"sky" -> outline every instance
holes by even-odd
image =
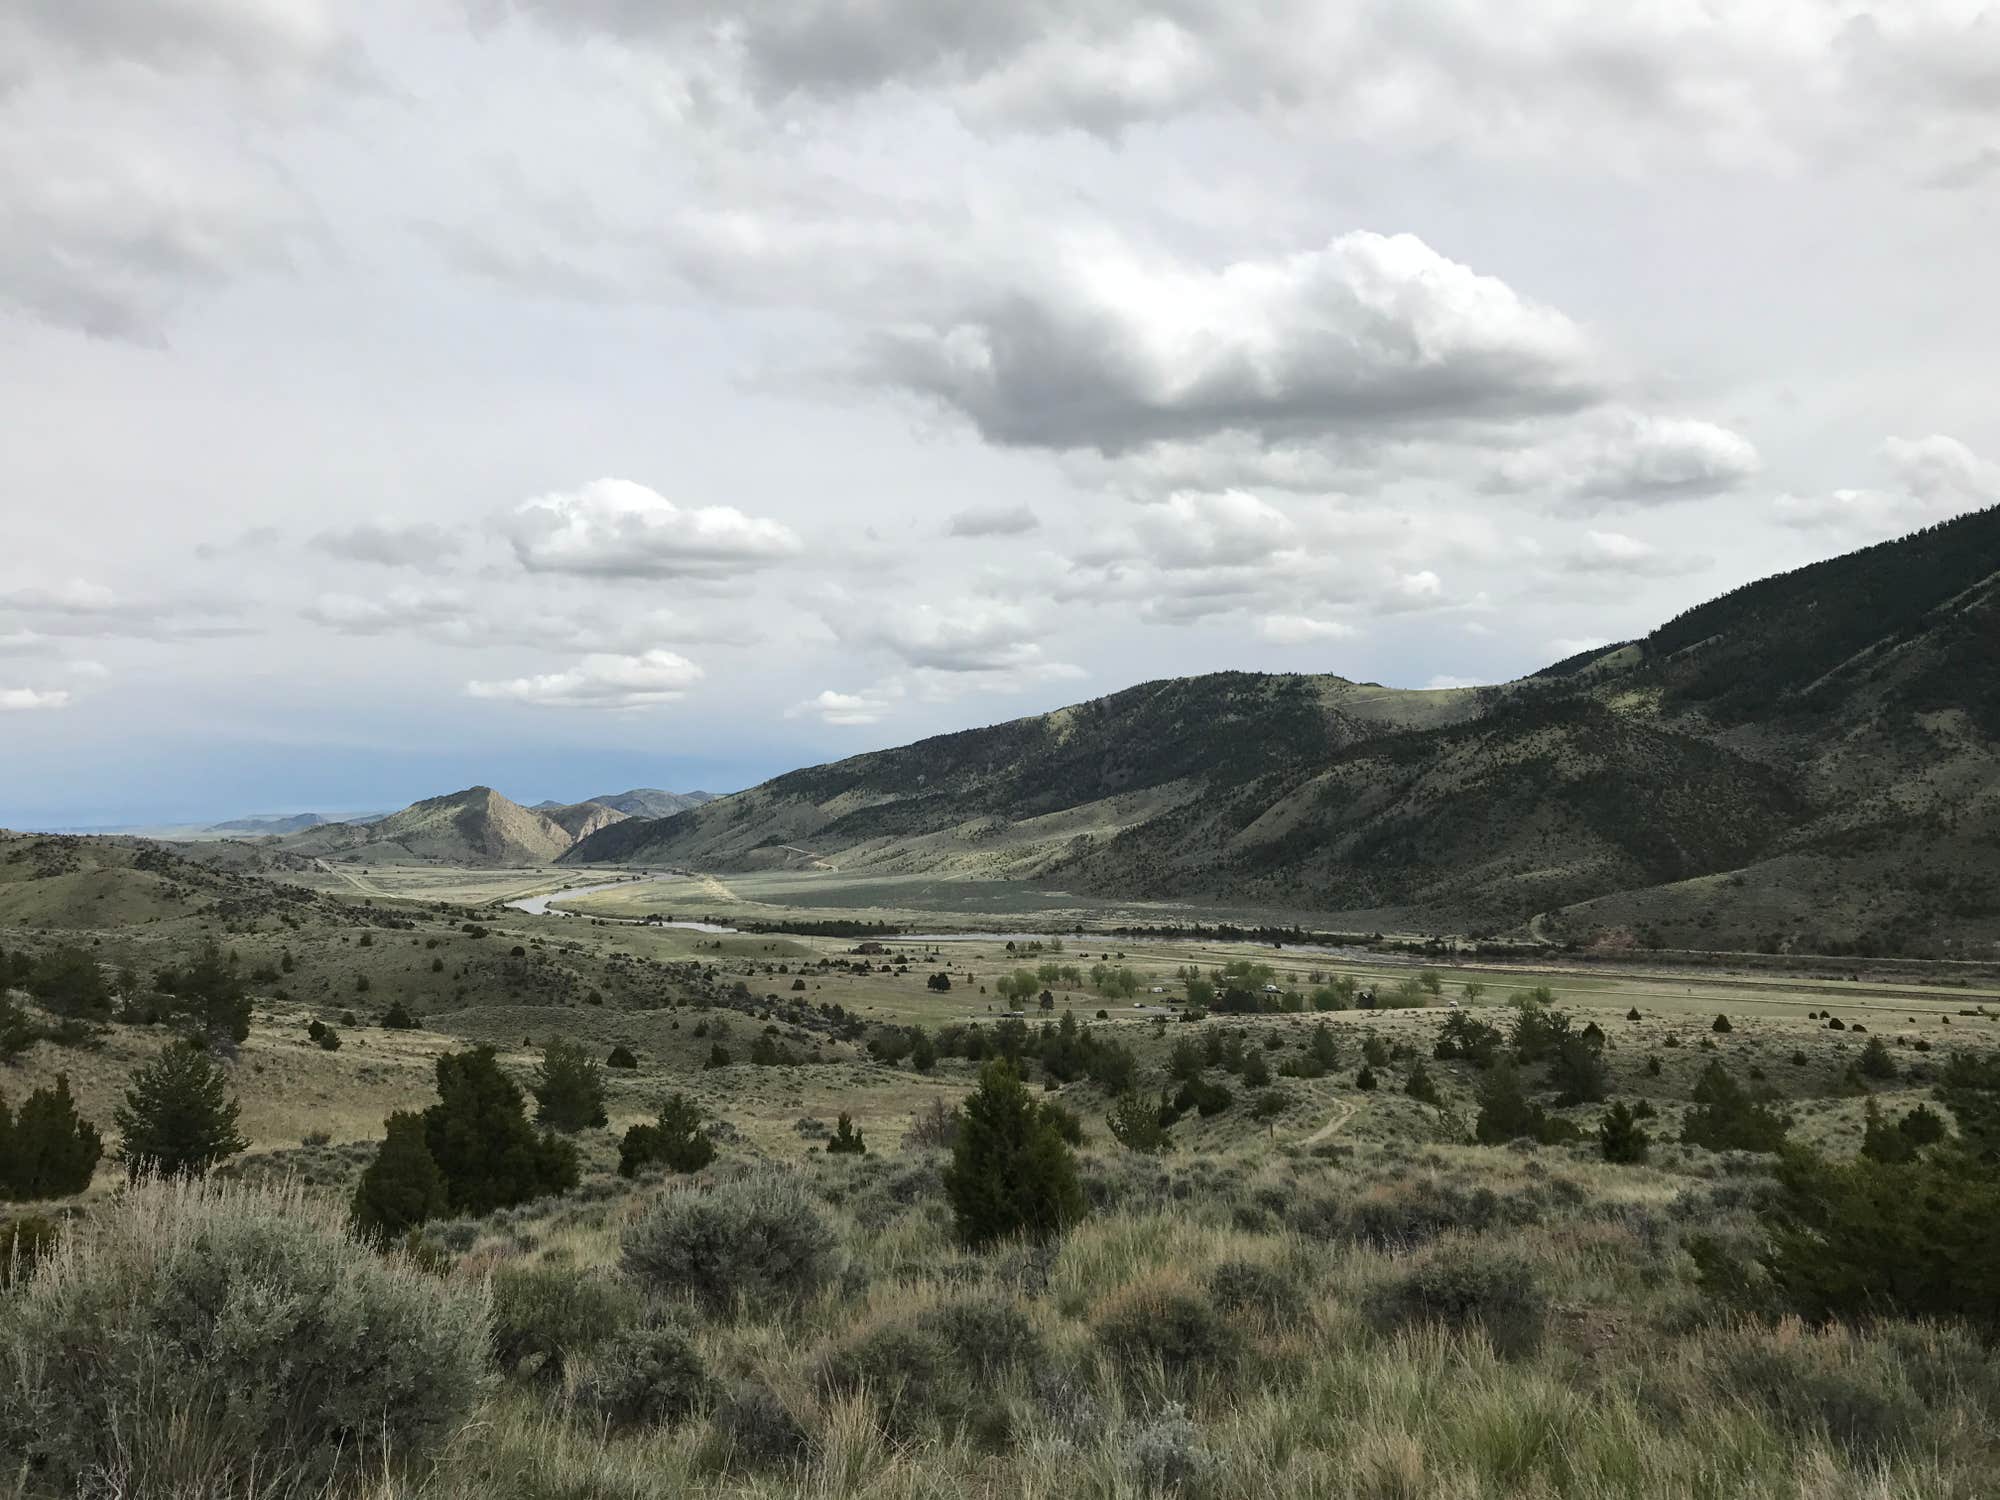
[[[0,10],[0,826],[200,821],[251,812],[375,810],[482,781],[527,802],[650,786],[727,791],[792,767],[1096,697],[1149,679],[1222,669],[1323,672],[1414,689],[1501,681],[1651,626],[1736,585],[2000,501],[1999,9],[1980,3],[1372,0],[1023,0],[1008,6],[833,0],[750,7],[645,0],[14,0]]]

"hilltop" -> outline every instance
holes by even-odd
[[[1643,639],[1584,653],[1515,682],[1478,690],[1399,691],[1328,676],[1213,675],[1155,682],[1054,712],[804,769],[666,818],[626,820],[581,840],[564,862],[645,862],[736,872],[795,866],[1057,880],[1073,888],[1132,896],[1211,897],[1461,930],[1530,929],[1540,936],[1598,943],[1833,951],[1950,951],[2000,934],[2000,510],[1985,510],[1895,541],[1749,585],[1676,617]]]
[[[535,865],[548,863],[573,846],[576,836],[552,815],[522,807],[486,785],[427,799],[368,824],[329,824],[286,839],[282,846],[291,852],[379,863],[431,863],[455,865]],[[578,820],[580,826],[605,826],[586,811]]]

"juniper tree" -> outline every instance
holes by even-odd
[[[944,1173],[946,1193],[952,1205],[958,1233],[969,1245],[982,1246],[1016,1233],[1037,1241],[1054,1237],[1083,1216],[1085,1203],[1073,1156],[1051,1117],[1031,1098],[1014,1067],[1002,1060],[984,1066],[978,1088],[966,1099],[951,1163]]]
[[[536,1197],[564,1192],[575,1186],[580,1172],[574,1147],[551,1134],[537,1135],[525,1116],[522,1091],[499,1067],[490,1046],[441,1056],[435,1065],[439,1101],[423,1113],[427,1147],[443,1174],[452,1212],[474,1216]]]
[[[4,1100],[0,1098],[0,1197],[21,1201],[63,1197],[83,1191],[88,1186],[103,1150],[98,1130],[78,1114],[65,1075],[59,1074],[52,1088],[38,1089],[26,1098],[16,1118],[10,1116]]]
[[[225,1070],[198,1044],[177,1041],[133,1073],[123,1106],[113,1112],[122,1136],[119,1157],[132,1177],[149,1170],[166,1176],[203,1175],[217,1163],[244,1150],[248,1143],[236,1130],[241,1106],[229,1091]]]
[[[536,1122],[567,1132],[605,1126],[607,1119],[604,1082],[599,1066],[577,1044],[561,1039],[548,1043],[531,1090],[538,1103]]]
[[[424,1117],[414,1112],[398,1111],[387,1117],[385,1138],[360,1180],[350,1207],[351,1218],[358,1232],[378,1242],[393,1239],[449,1210],[449,1198],[443,1174],[426,1143]]]

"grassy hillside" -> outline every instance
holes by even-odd
[[[1332,678],[1222,674],[1152,683],[1064,710],[805,769],[662,820],[633,819],[580,841],[565,861],[643,863],[715,872],[810,868],[987,879],[1042,879],[1109,896],[1204,899],[1373,916],[1433,929],[1524,930],[1579,943],[1991,954],[2000,929],[2000,509],[1746,587],[1683,615],[1642,640],[1592,650],[1499,689],[1409,693]]]
[[[287,839],[283,847],[295,852],[369,863],[434,863],[444,865],[531,865],[551,862],[575,844],[573,833],[552,815],[522,807],[488,787],[481,786],[421,801],[372,823],[327,825]],[[610,810],[598,811],[583,803],[578,809],[558,809],[584,827],[602,827],[618,820]]]

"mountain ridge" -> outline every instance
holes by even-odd
[[[1509,683],[1479,689],[1396,691],[1335,677],[1226,673],[1151,682],[1066,708],[804,768],[667,818],[626,820],[581,839],[563,863],[662,863],[728,872],[803,866],[1038,879],[1114,896],[1225,897],[1309,910],[1382,912],[1455,930],[1537,930],[1582,941],[1757,946],[1992,942],[2000,926],[2000,507],[1747,585],[1675,616],[1644,637],[1586,651]]]

